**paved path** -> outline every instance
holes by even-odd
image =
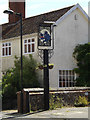
[[[59,120],[71,120],[71,118],[77,118],[75,119],[79,120],[79,118],[81,118],[80,120],[90,120],[90,119],[88,119],[89,111],[90,111],[88,107],[79,107],[77,108],[74,107],[70,108],[63,108],[55,110],[44,111],[40,112],[33,113],[23,114],[24,115],[17,113],[17,109],[15,112],[15,110],[11,111],[3,111],[2,114],[3,120],[5,119],[6,120],[6,119],[17,120],[17,119],[20,120],[25,120],[29,119],[32,120],[33,118],[35,119],[36,117],[36,120],[40,120],[40,118],[42,118],[41,120],[44,118],[46,119],[47,118],[49,120],[53,120],[51,119],[55,120],[59,118]],[[69,119],[64,119],[67,118]]]

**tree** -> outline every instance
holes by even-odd
[[[16,97],[16,92],[20,90],[21,90],[20,73],[20,58],[16,57],[15,58],[14,65],[15,67],[9,70],[8,69],[6,73],[3,77],[2,80],[2,88],[3,96],[9,98],[11,97],[14,98]],[[29,57],[27,57],[23,56],[23,88],[27,88],[40,87],[40,85],[38,81],[38,74],[36,70],[37,64],[36,60],[31,56],[33,55],[29,55]]]
[[[77,45],[75,48],[73,54],[74,58],[76,59],[78,68],[75,68],[74,71],[78,74],[78,78],[76,80],[76,86],[83,86],[90,87],[90,75],[89,77],[90,73],[90,43],[85,43],[87,44]]]

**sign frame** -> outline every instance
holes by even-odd
[[[44,23],[39,25],[38,36],[38,41],[37,45],[39,46],[37,46],[39,50],[44,50],[45,49],[50,50],[48,49],[53,49],[52,35],[51,28],[51,24]],[[45,38],[46,37],[48,38]]]

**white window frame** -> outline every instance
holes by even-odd
[[[7,57],[12,55],[12,43],[10,42],[7,42],[3,43],[2,43],[2,47],[1,54],[2,52],[2,57]],[[11,48],[11,54],[9,56],[9,46]],[[7,56],[6,53],[6,48],[8,49],[7,52]],[[3,47],[4,49],[4,56],[3,53]],[[5,45],[8,44],[7,46]],[[3,45],[4,44],[4,47]],[[11,45],[9,45],[9,44],[10,44]]]
[[[72,70],[59,70],[59,78],[58,83],[59,89],[61,87],[74,87],[75,84],[74,81],[76,79],[76,75],[74,71]],[[64,76],[62,73],[60,76],[60,71],[64,71],[65,72]],[[62,78],[61,82],[62,86],[60,86],[60,77],[62,77]],[[73,71],[74,74],[70,75],[69,72],[72,71]],[[66,71],[68,71],[68,75],[66,75]],[[65,86],[63,86],[63,82],[65,82]],[[70,81],[73,85],[71,86],[70,85]],[[68,76],[68,82],[67,80],[66,76],[67,78]],[[62,80],[65,79],[65,81]],[[71,78],[73,79],[70,79]]]
[[[33,36],[32,38],[28,38],[24,40],[24,44],[23,43],[24,50],[24,54],[30,54],[34,53],[35,51],[35,38]],[[28,45],[30,45],[31,49],[30,50],[32,51],[28,52]],[[27,45],[27,52],[25,53],[25,45]],[[34,44],[34,52],[32,50],[32,44]],[[34,39],[34,42],[32,42],[32,39]],[[29,43],[28,41],[29,39],[30,41]],[[25,43],[26,40],[28,42]]]

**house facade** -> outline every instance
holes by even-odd
[[[39,56],[39,52],[37,47],[38,39],[38,30],[39,24],[44,23],[44,21],[52,21],[53,23],[54,45],[54,49],[52,50],[53,54],[49,61],[49,63],[53,63],[54,64],[54,68],[48,71],[50,72],[49,76],[50,88],[69,87],[73,87],[74,85],[74,80],[76,77],[76,75],[73,70],[76,66],[76,62],[72,56],[75,46],[79,44],[83,44],[88,42],[88,16],[84,11],[79,4],[76,5],[72,6],[55,11],[39,15],[24,19],[23,22],[23,55],[27,56],[30,54],[32,54],[35,59],[39,62],[42,63],[42,61]],[[14,67],[14,59],[15,55],[19,57],[20,57],[20,29],[19,31],[20,26],[19,22],[14,22],[16,23],[11,23],[3,24],[2,27],[2,40],[0,40],[0,60],[2,61],[1,64],[0,71],[3,72],[10,68]],[[40,75],[40,82],[43,86],[43,70],[42,73],[39,69]]]
[[[53,68],[51,72],[50,70],[50,85],[53,87],[72,87],[74,86],[74,82],[73,82],[76,78],[77,77],[75,73],[74,74],[73,69],[77,67],[76,62],[73,57],[74,48],[79,44],[84,44],[88,42],[88,17],[87,15],[82,13],[83,12],[81,7],[77,4],[77,5],[70,9],[63,17],[56,21],[55,34],[55,45],[54,54],[52,58],[51,57],[51,62],[55,64],[54,70]],[[55,74],[52,74],[53,73]]]

